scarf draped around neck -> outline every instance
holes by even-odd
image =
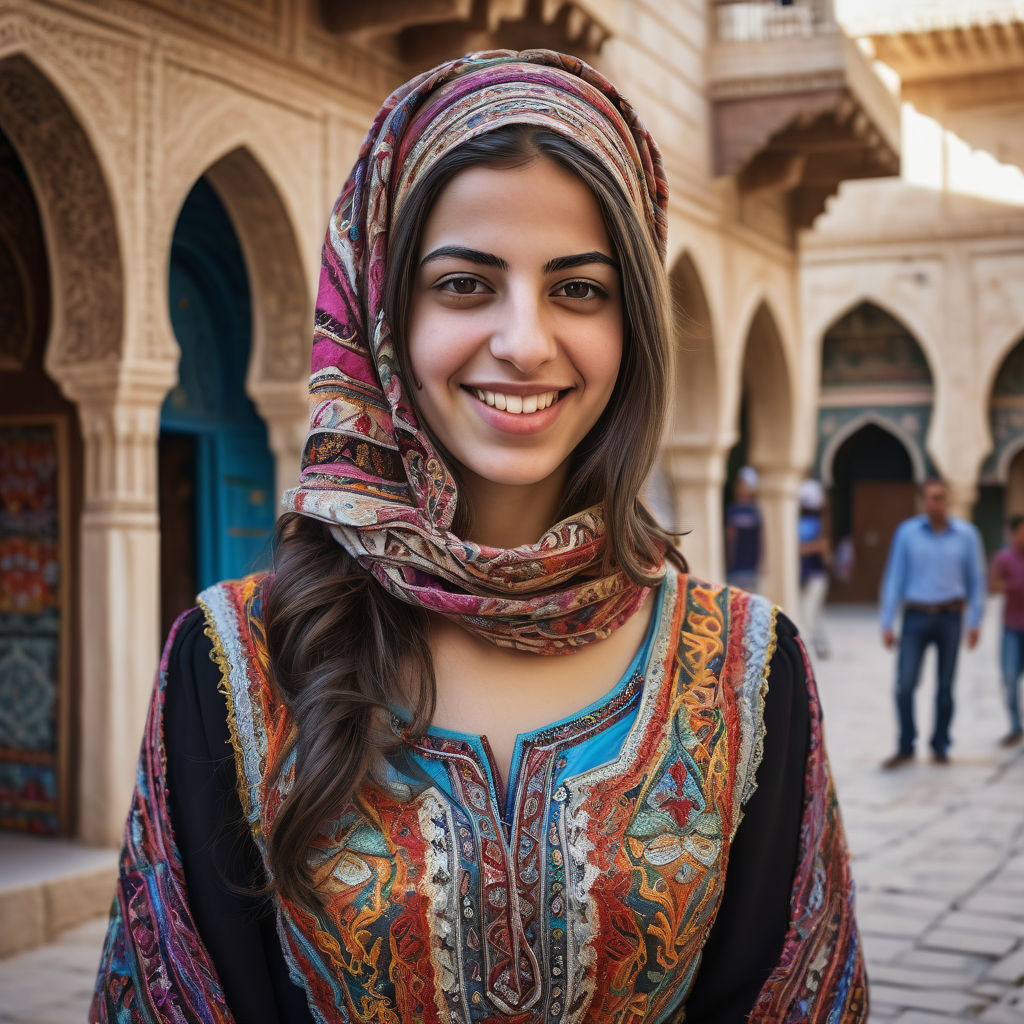
[[[409,81],[390,96],[377,115],[332,214],[325,240],[316,309],[309,394],[311,414],[299,486],[285,494],[285,507],[332,524],[332,534],[394,597],[449,617],[495,645],[550,654],[606,637],[637,610],[648,592],[616,567],[605,571],[606,526],[601,505],[570,515],[552,526],[535,544],[500,550],[463,539],[450,532],[459,496],[454,477],[417,419],[382,305],[389,235],[398,210],[420,177],[457,145],[506,125],[527,124],[564,135],[600,160],[644,223],[664,260],[666,184],[659,151],[629,105],[606,79],[579,59],[545,50],[484,52],[448,62]]]

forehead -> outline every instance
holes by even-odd
[[[474,166],[456,173],[439,193],[427,216],[423,234],[423,248],[456,240],[463,244],[487,244],[492,247],[498,242],[503,249],[514,248],[522,239],[555,243],[560,237],[559,254],[592,249],[611,253],[604,221],[597,198],[578,176],[549,158],[540,156],[524,164],[507,168]]]

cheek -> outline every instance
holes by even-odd
[[[604,325],[599,332],[592,332],[581,349],[582,370],[590,385],[598,392],[610,395],[620,373],[623,351],[623,341],[621,323],[616,319]]]

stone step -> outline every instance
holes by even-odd
[[[51,941],[62,931],[108,913],[112,901],[117,867],[117,850],[107,848],[89,847],[72,841],[0,832],[0,959]]]

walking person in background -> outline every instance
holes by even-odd
[[[824,523],[824,491],[820,482],[814,479],[807,479],[802,483],[799,494],[799,541],[802,632],[809,639],[818,658],[829,658],[831,649],[823,614],[824,604],[828,592],[831,551]]]
[[[882,583],[881,625],[884,645],[890,650],[896,643],[894,624],[897,612],[902,605],[903,617],[897,660],[895,695],[899,727],[898,750],[881,764],[883,769],[893,769],[913,759],[915,742],[914,697],[925,649],[933,643],[937,651],[937,687],[934,726],[930,744],[934,763],[947,764],[953,706],[953,683],[965,609],[967,626],[966,643],[969,650],[977,644],[983,607],[984,575],[980,536],[974,525],[948,514],[948,488],[942,480],[933,477],[922,485],[923,513],[901,523],[894,534]]]
[[[762,542],[762,517],[757,502],[758,474],[754,467],[744,466],[739,471],[735,484],[733,501],[727,508],[725,518],[725,533],[727,580],[730,585],[749,591],[757,591],[760,566]]]
[[[1024,673],[1024,515],[1014,515],[1008,522],[1010,544],[996,554],[991,564],[988,586],[990,592],[1005,594],[1000,661],[1007,709],[1010,721],[1010,732],[1000,741],[1004,747],[1019,744],[1023,737],[1020,703],[1021,678]]]

